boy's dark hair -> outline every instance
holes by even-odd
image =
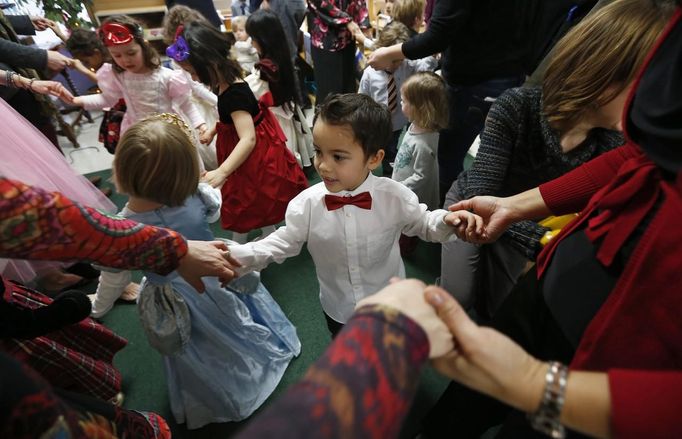
[[[380,150],[384,149],[388,142],[392,131],[391,116],[386,106],[377,103],[367,95],[354,93],[329,95],[319,107],[315,116],[315,122],[319,117],[326,123],[337,126],[344,125],[350,126],[355,139],[362,147],[366,158],[373,156]]]
[[[264,9],[259,9],[248,17],[245,26],[246,33],[259,45],[261,52],[261,59],[271,59],[278,67],[278,76],[277,80],[270,81],[267,75],[260,75],[268,81],[276,107],[293,101],[298,104],[302,103],[287,38],[279,18],[274,12]]]
[[[213,88],[217,87],[221,81],[231,84],[242,77],[242,70],[238,63],[230,57],[230,40],[222,33],[207,22],[201,21],[194,21],[185,24],[182,34],[188,45],[190,54],[187,60],[195,70],[198,77],[201,82]]]
[[[66,48],[72,55],[76,56],[81,54],[85,56],[92,56],[97,49],[103,56],[108,56],[108,52],[95,31],[79,28],[77,29],[73,30],[66,42]]]

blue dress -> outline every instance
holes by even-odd
[[[177,354],[163,357],[172,412],[177,423],[186,423],[189,429],[199,428],[209,423],[239,421],[249,416],[263,403],[276,387],[291,360],[300,353],[301,346],[294,327],[260,281],[258,275],[240,277],[223,289],[216,278],[202,278],[207,290],[201,295],[175,272],[166,276],[145,272],[146,281],[158,285],[170,283],[186,302],[191,316],[191,336],[185,348]],[[200,190],[180,207],[166,207],[143,213],[136,213],[124,208],[123,215],[138,222],[175,230],[192,240],[214,240],[206,219],[209,213],[218,213],[219,206],[211,205],[211,200]]]

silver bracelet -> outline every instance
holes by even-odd
[[[536,411],[529,416],[530,423],[534,429],[551,437],[557,439],[563,439],[565,436],[565,429],[559,420],[564,403],[568,374],[568,367],[558,362],[550,362],[548,370],[545,377],[545,387],[540,405]]]

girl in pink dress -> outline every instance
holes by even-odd
[[[121,135],[135,122],[151,115],[165,112],[181,114],[198,133],[202,134],[206,128],[204,121],[191,100],[192,88],[190,83],[182,72],[169,69],[160,65],[160,60],[157,53],[144,38],[142,27],[132,18],[125,16],[113,16],[104,21],[98,32],[114,63],[104,63],[97,73],[97,84],[103,93],[73,98],[73,104],[82,106],[86,109],[101,109],[113,106],[122,98],[126,101],[127,109],[121,124]]]

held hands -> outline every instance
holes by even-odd
[[[51,70],[56,71],[60,71],[67,67],[69,67],[73,65],[74,60],[65,56],[60,53],[56,51],[48,50],[47,53],[47,67]]]
[[[443,222],[449,225],[455,229],[455,234],[462,240],[470,242],[486,238],[484,237],[484,224],[483,220],[480,216],[465,210],[458,210],[448,214],[443,218]]]
[[[223,185],[226,180],[228,176],[220,168],[216,168],[218,169],[204,173],[201,179],[201,181],[206,183],[210,185],[215,188],[219,188]]]
[[[467,233],[463,234],[457,233],[458,237],[465,241],[480,244],[494,242],[502,235],[511,224],[517,220],[511,207],[505,198],[501,198],[489,196],[478,196],[467,200],[464,200],[450,206],[448,209],[454,213],[458,213],[462,211],[474,212],[477,218],[482,218],[483,224],[482,233],[471,234]]]
[[[491,396],[526,412],[534,412],[539,405],[543,391],[547,364],[541,362],[530,355],[508,337],[493,329],[479,326],[470,319],[466,313],[451,295],[439,287],[429,286],[424,291],[425,300],[434,307],[438,315],[447,326],[455,342],[455,349],[443,356],[432,361],[434,368],[444,375],[468,387]]]
[[[354,38],[359,40],[360,36],[364,36],[363,32],[362,31],[357,23],[353,21],[351,21],[346,25],[348,30],[350,31]]]
[[[55,22],[46,18],[37,16],[29,16],[35,30],[39,31],[43,31],[54,26],[57,26]]]
[[[33,92],[45,95],[51,95],[57,97],[65,102],[70,103],[73,99],[73,95],[60,83],[55,81],[41,80],[36,80],[29,82],[28,88]]]
[[[230,282],[236,276],[234,270],[242,265],[230,255],[227,245],[221,241],[188,241],[188,251],[179,261],[178,273],[194,288],[201,293],[206,289],[200,277],[207,276],[211,276],[218,277],[222,284]]]
[[[439,357],[453,350],[452,335],[447,327],[438,317],[434,310],[424,299],[422,292],[425,287],[424,282],[414,279],[401,280],[397,278],[393,278],[388,286],[371,296],[365,298],[358,302],[356,309],[367,305],[378,304],[388,306],[407,316],[419,325],[426,333],[430,346],[429,358]]]

